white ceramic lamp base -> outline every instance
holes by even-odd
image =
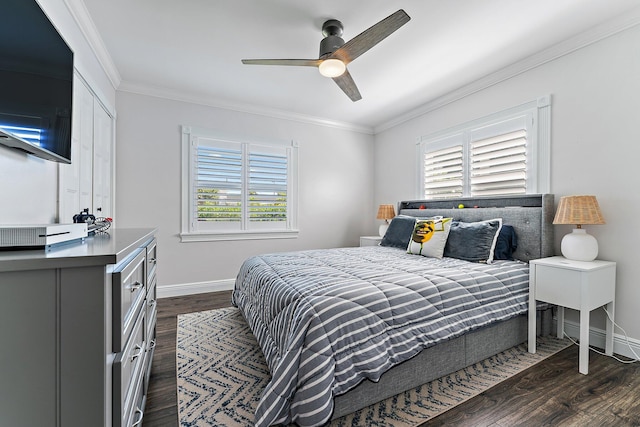
[[[383,238],[389,226],[389,223],[385,222],[379,226],[379,236]]]
[[[581,229],[575,228],[573,232],[565,235],[561,242],[561,251],[563,256],[568,259],[579,261],[592,261],[598,256],[598,244],[596,238],[587,233],[585,229]]]

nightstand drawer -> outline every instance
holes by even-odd
[[[536,267],[536,299],[542,301],[551,302],[569,308],[580,309],[581,277],[580,272],[553,267],[540,265]]]

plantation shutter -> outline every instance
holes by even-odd
[[[461,197],[463,194],[463,145],[456,145],[442,149],[424,153],[424,194],[426,198],[438,198]]]
[[[265,228],[286,228],[288,213],[289,154],[287,148],[281,147],[271,147],[255,145],[248,145],[248,178],[247,182],[248,190],[247,211],[248,229]]]
[[[241,144],[211,140],[206,138],[197,138],[197,147],[195,151],[195,165],[193,169],[195,176],[193,189],[195,196],[193,200],[194,218],[198,223],[197,228],[229,228],[229,223],[235,223],[234,228],[240,228],[242,217],[243,182],[243,157]]]
[[[507,132],[489,137],[470,141],[470,196],[484,196],[514,194],[525,194],[527,190],[527,136],[525,128],[514,131]]]

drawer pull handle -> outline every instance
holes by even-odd
[[[138,420],[131,424],[131,427],[134,427],[140,425],[142,421],[144,412],[143,411],[143,410],[138,407],[136,407],[136,409],[135,414],[139,414],[139,416]]]
[[[135,348],[137,352],[131,356],[131,362],[132,362],[137,358],[142,355],[144,351],[140,345],[136,345]]]
[[[154,257],[153,257],[149,259],[149,263],[150,262],[154,264],[157,264],[157,259]]]
[[[157,303],[157,301],[155,300],[149,300],[148,302],[148,306],[151,307],[155,306]]]
[[[156,339],[153,339],[150,343],[149,347],[148,347],[147,351],[149,351],[155,348],[156,346]]]
[[[130,286],[130,290],[132,293],[143,287],[143,285],[141,282],[137,281]]]

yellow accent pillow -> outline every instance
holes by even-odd
[[[442,258],[451,226],[452,218],[434,217],[436,218],[422,219],[417,220],[407,249],[407,253],[431,257]]]

